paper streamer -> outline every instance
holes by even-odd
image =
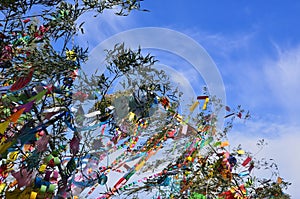
[[[46,164],[42,164],[39,169],[40,172],[44,172],[47,166]]]
[[[50,184],[48,190],[49,192],[53,193],[55,191],[56,187],[56,185],[54,184]]]
[[[44,179],[45,181],[49,181],[50,179],[50,177],[52,173],[52,171],[48,170],[47,169]]]
[[[243,150],[239,150],[236,152],[240,155],[246,154],[245,153],[245,151]]]
[[[198,95],[197,100],[203,100],[208,98],[208,96],[199,96]]]
[[[244,167],[253,159],[251,157],[247,157],[242,164],[243,167],[244,165]]]
[[[198,105],[199,105],[199,101],[195,101],[191,107],[190,108],[190,112],[193,112]]]
[[[145,162],[145,160],[144,160],[140,162],[135,168],[136,171],[138,171],[144,166]]]
[[[47,186],[43,185],[42,185],[40,189],[41,194],[42,193],[45,193],[47,188]]]
[[[59,173],[56,169],[53,173],[53,176],[51,176],[55,179],[57,179],[59,174]]]
[[[182,134],[185,135],[186,135],[188,127],[189,126],[185,124],[185,125],[182,126]]]
[[[11,87],[10,89],[11,91],[15,91],[19,90],[23,88],[28,84],[29,84],[32,78],[33,74],[33,70],[32,68],[27,77],[19,77],[16,81]]]
[[[99,111],[95,111],[84,115],[84,117],[89,118],[94,117],[101,114],[101,112]]]
[[[0,186],[0,193],[4,192],[3,191],[6,187],[7,186],[6,183],[1,183]]]
[[[208,102],[209,102],[209,98],[206,98],[202,108],[202,110],[206,110]]]
[[[220,147],[224,147],[229,146],[229,142],[227,141],[223,141],[225,142],[221,142]]]
[[[248,174],[249,176],[249,171],[246,171],[239,173],[238,176],[243,177],[247,176]]]
[[[51,154],[49,155],[45,158],[46,163],[49,163],[50,161],[51,160],[55,157]]]
[[[9,117],[9,120],[14,123],[16,123],[22,114],[25,110],[25,108],[23,108],[14,113]]]
[[[44,96],[47,92],[49,90],[46,89],[40,92],[36,95],[28,99],[27,102],[36,101],[34,102],[39,102]]]
[[[6,121],[2,123],[0,123],[0,134],[4,134],[4,133],[9,125],[10,121]]]
[[[37,192],[33,192],[32,190],[30,197],[30,199],[36,199],[37,195]]]
[[[54,161],[55,165],[61,164],[59,163],[61,162],[59,158],[60,157],[54,157]]]
[[[17,111],[18,110],[25,108],[24,113],[29,112],[31,109],[35,101],[31,101],[27,103],[17,107]]]

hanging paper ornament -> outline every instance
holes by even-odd
[[[55,191],[56,187],[56,185],[54,184],[50,184],[48,190],[48,192],[53,193]]]
[[[182,127],[182,131],[181,134],[186,135],[188,129],[188,125],[184,124]]]
[[[49,181],[50,179],[50,175],[51,177],[52,171],[50,170],[46,170],[44,178],[45,181]]]
[[[37,195],[37,192],[33,192],[33,190],[30,195],[30,199],[36,199]]]
[[[254,167],[254,162],[251,162],[249,168],[248,167],[249,174],[251,172]]]
[[[98,178],[98,183],[101,185],[105,185],[108,179],[108,178],[105,174],[101,174]]]
[[[170,103],[167,97],[162,97],[160,100],[160,102],[165,109],[168,109],[170,105]]]
[[[47,165],[46,164],[42,164],[39,169],[39,171],[43,173],[46,169]]]
[[[69,175],[76,169],[76,163],[74,159],[75,158],[71,158],[71,160],[67,163],[66,168],[66,174]]]

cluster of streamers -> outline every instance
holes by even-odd
[[[173,118],[175,122],[171,125],[167,125],[158,132],[154,133],[147,138],[145,142],[137,146],[138,139],[144,139],[141,137],[142,133],[137,131],[146,131],[146,127],[139,120],[135,119],[135,114],[131,112],[128,115],[128,121],[132,122],[135,127],[130,137],[124,136],[118,141],[113,151],[122,151],[106,168],[108,171],[100,170],[101,176],[109,177],[113,176],[114,180],[110,184],[110,188],[101,189],[103,192],[96,192],[97,188],[102,182],[98,174],[98,182],[83,196],[92,198],[95,197],[100,199],[109,198],[114,196],[118,197],[123,194],[133,195],[140,192],[141,194],[150,189],[152,190],[156,188],[157,192],[152,198],[188,198],[192,199],[197,198],[203,199],[208,198],[223,198],[227,199],[242,198],[246,199],[255,196],[256,192],[251,174],[254,167],[253,156],[241,149],[237,149],[230,152],[228,150],[230,143],[226,140],[221,140],[216,136],[215,117],[212,113],[201,117],[201,123],[197,124],[197,128],[193,128],[187,121],[183,122],[182,117],[176,111],[171,109],[167,98],[161,96],[158,101],[169,117]],[[175,148],[183,139],[185,143],[182,152],[178,152],[178,157],[174,158],[170,164],[151,169],[155,170],[159,169],[162,171],[139,178],[143,173],[141,168],[146,167],[148,161],[160,151],[168,145],[173,144]],[[119,178],[115,179],[116,175],[110,175],[109,171],[113,171],[113,169],[121,169],[116,172],[123,173]],[[208,102],[208,96],[199,96],[199,100],[203,99],[205,100],[202,110],[205,110]],[[283,194],[280,189],[274,196],[278,196]],[[194,104],[191,107],[191,113],[196,108]],[[238,110],[236,114],[238,116],[242,111]],[[281,185],[282,181],[277,181],[277,185]],[[129,138],[124,142],[120,140]]]
[[[84,52],[75,47],[71,50],[67,50],[65,54],[58,54],[51,46],[50,39],[57,22],[63,20],[64,16],[58,16],[52,19],[44,20],[45,24],[40,25],[36,18],[28,18],[18,21],[20,28],[15,28],[11,22],[11,26],[1,24],[0,53],[0,67],[1,71],[0,80],[0,152],[1,159],[0,186],[1,198],[28,198],[32,199],[39,198],[53,198],[59,194],[63,195],[69,187],[67,181],[78,164],[74,160],[79,151],[80,136],[74,133],[74,138],[69,141],[60,139],[57,135],[64,136],[67,131],[65,127],[68,121],[69,105],[72,101],[73,83],[77,76],[81,61],[85,58]],[[62,164],[67,155],[73,156],[64,168]],[[70,153],[66,152],[69,146]],[[42,56],[46,54],[51,57]]]
[[[51,95],[56,101],[64,90],[53,85],[34,85],[33,89],[40,91],[32,95],[25,86],[14,92],[7,90],[1,98],[13,98],[15,106],[11,108],[9,116],[0,124],[2,165],[1,166],[1,193],[5,192],[5,198],[53,198],[57,196],[65,198],[70,197],[98,198],[104,199],[128,193],[133,194],[150,189],[158,189],[153,198],[179,198],[202,199],[215,197],[228,199],[241,198],[250,198],[253,193],[251,173],[254,167],[253,157],[241,149],[231,152],[227,150],[230,144],[225,140],[220,140],[216,134],[215,117],[207,108],[209,96],[199,96],[197,100],[204,100],[202,109],[202,117],[194,127],[176,111],[172,109],[170,100],[164,96],[156,96],[152,103],[165,112],[166,122],[161,129],[149,129],[151,119],[146,117],[139,117],[133,112],[129,112],[120,125],[112,131],[111,124],[115,110],[113,106],[108,105],[106,121],[102,118],[96,123],[85,126],[77,126],[74,122],[74,114],[66,107],[55,107],[38,111],[38,102],[49,103],[47,99]],[[169,153],[173,153],[178,144],[184,145],[182,152],[176,151],[177,156],[169,165],[157,167],[162,171],[138,179],[148,161],[164,148],[173,144],[173,149]],[[83,153],[82,138],[85,132],[96,131],[98,140],[101,146],[92,151]],[[57,146],[55,142],[56,137],[47,129],[56,127],[58,122],[65,127],[64,131],[72,132],[70,139]],[[28,124],[28,117],[44,118],[35,124]],[[189,108],[192,113],[201,102],[197,101]],[[87,98],[89,94],[75,93],[76,99],[83,97]],[[96,111],[84,116],[86,117],[95,116],[100,113]],[[21,96],[27,94],[26,103],[22,103]],[[15,179],[8,184],[10,174]],[[144,131],[156,132],[145,136]],[[73,76],[70,81],[74,80],[75,70],[69,75]],[[241,115],[240,110],[236,115]],[[70,90],[71,86],[65,89]]]

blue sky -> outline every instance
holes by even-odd
[[[208,1],[196,0],[185,1],[181,0],[174,1],[168,0],[145,0],[142,4],[143,8],[150,10],[150,12],[133,12],[129,17],[117,17],[110,12],[106,12],[97,18],[85,17],[85,35],[80,36],[80,42],[92,49],[104,40],[117,33],[134,28],[151,27],[159,27],[172,29],[188,35],[202,45],[217,65],[223,79],[226,91],[228,105],[234,107],[240,104],[244,108],[250,111],[252,116],[246,123],[242,121],[238,122],[229,136],[232,141],[232,145],[240,143],[247,149],[255,151],[256,140],[263,138],[269,143],[263,151],[259,153],[257,157],[266,157],[275,159],[279,166],[281,176],[293,184],[287,192],[294,198],[300,198],[300,193],[296,190],[300,185],[300,175],[298,169],[300,157],[297,153],[300,149],[299,145],[300,137],[300,107],[298,103],[300,95],[299,79],[300,75],[300,1],[293,0],[283,1],[276,0],[270,1],[247,1],[243,0],[237,1],[220,1],[212,0]],[[163,59],[162,64],[168,64]]]

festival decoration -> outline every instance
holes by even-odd
[[[226,138],[227,129],[217,129],[214,107],[218,105],[230,113],[225,117],[231,126],[234,119],[247,119],[248,115],[239,107],[235,109],[219,103],[217,99],[205,92],[192,101],[189,114],[180,113],[180,96],[167,77],[166,73],[153,67],[156,61],[153,56],[143,54],[140,49],[136,51],[126,48],[124,44],[117,44],[114,49],[107,49],[106,67],[107,71],[100,75],[96,74],[88,78],[82,66],[87,57],[87,51],[71,42],[82,25],[76,26],[75,21],[82,13],[96,9],[100,12],[107,8],[120,8],[118,15],[128,14],[132,9],[140,9],[140,1],[104,1],[99,4],[95,1],[83,1],[83,4],[73,4],[67,1],[38,1],[41,6],[51,6],[54,10],[45,10],[45,13],[34,17],[27,15],[32,5],[19,2],[11,5],[0,3],[2,11],[7,13],[6,25],[0,27],[0,66],[1,70],[0,81],[0,152],[1,156],[0,177],[0,197],[11,199],[70,198],[116,198],[127,196],[143,195],[150,191],[152,198],[184,198],[195,199],[218,198],[263,198],[270,195],[275,198],[282,198],[286,196],[282,191],[288,184],[279,175],[275,181],[261,181],[252,176],[252,171],[262,164],[251,154],[240,147],[232,149],[230,143]],[[112,87],[120,80],[124,87],[122,91],[115,91]],[[51,43],[59,42],[60,49]]]

